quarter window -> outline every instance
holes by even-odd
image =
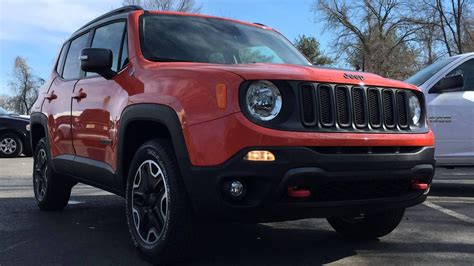
[[[120,67],[121,69],[125,67],[124,66],[128,64],[128,42],[127,33],[125,33],[124,36],[122,48],[121,60]]]
[[[72,41],[64,64],[64,68],[62,77],[65,79],[78,79],[80,75],[80,64],[79,57],[81,52],[87,45],[88,38],[89,34],[84,34],[77,38]]]

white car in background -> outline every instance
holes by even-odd
[[[440,60],[425,68],[406,80],[407,82],[417,86],[424,92],[426,100],[428,115],[435,136],[436,144],[436,159],[438,165],[449,166],[474,165],[474,53],[468,53]]]

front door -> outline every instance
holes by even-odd
[[[428,110],[432,127],[435,134],[436,148],[436,155],[437,159],[440,164],[474,164],[474,59],[471,59],[461,64],[451,71],[447,76],[457,75],[461,74],[464,78],[464,87],[457,91],[437,93],[428,93],[426,97],[429,109]]]
[[[127,94],[122,88],[121,84],[122,77],[128,75],[123,69],[128,57],[127,43],[125,29],[126,21],[122,21],[100,26],[95,30],[91,45],[92,48],[102,48],[111,49],[113,56],[113,62],[112,69],[119,74],[113,78],[108,80],[94,73],[84,73],[85,77],[76,84],[74,90],[72,104],[73,145],[76,152],[76,159],[78,168],[76,172],[78,176],[87,179],[106,185],[113,185],[113,178],[110,174],[114,172],[116,168],[115,161],[115,151],[117,144],[113,142],[117,133],[117,126],[121,109],[126,104]],[[97,176],[90,176],[94,174],[87,171],[82,171],[81,165],[93,165],[95,169],[99,169]]]

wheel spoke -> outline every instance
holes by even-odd
[[[167,191],[164,173],[159,164],[152,160],[147,160],[142,163],[137,170],[133,181],[132,194],[132,211],[135,228],[142,241],[148,244],[153,244],[157,242],[163,232],[164,227],[166,223],[167,207]]]
[[[139,191],[135,191],[133,194],[133,203],[134,205],[142,207],[145,206],[146,202],[146,197],[147,197],[144,193]]]
[[[164,220],[162,219],[161,215],[158,214],[156,210],[157,208],[155,207],[152,212],[149,213],[149,217],[150,219],[153,223],[158,231],[162,231],[163,229],[164,224]]]

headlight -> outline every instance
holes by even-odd
[[[249,87],[246,94],[246,100],[247,108],[250,114],[254,117],[260,120],[264,121],[268,121],[274,119],[278,115],[281,110],[282,106],[282,99],[281,94],[279,90],[272,82],[263,80],[261,81],[257,81],[252,83]]]
[[[421,106],[420,102],[418,98],[413,92],[409,92],[408,94],[409,106],[409,112],[412,123],[416,125],[420,122],[421,116]]]

